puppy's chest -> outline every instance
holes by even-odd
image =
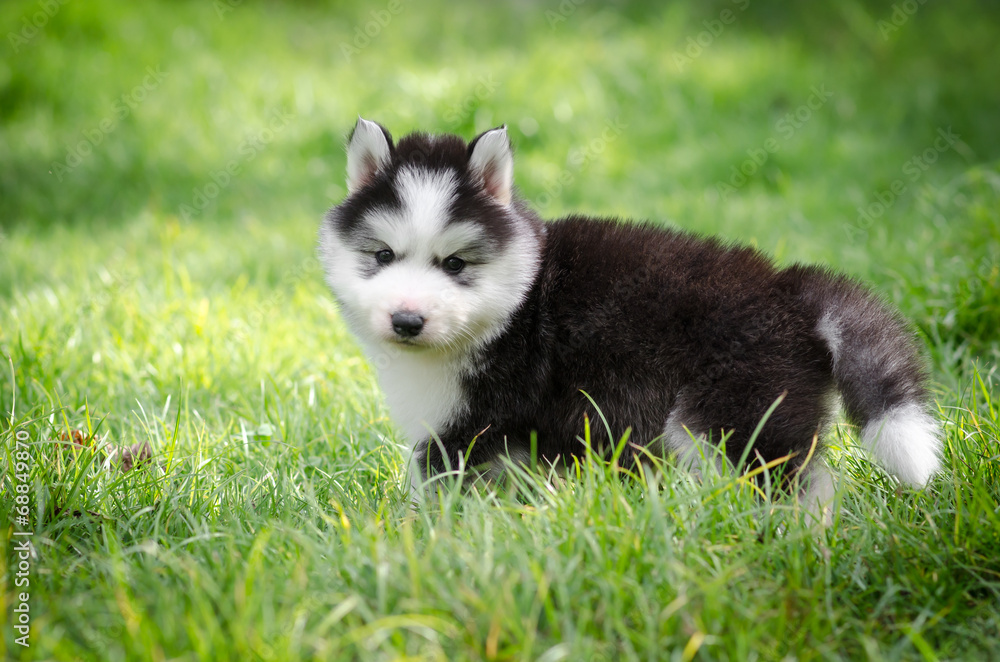
[[[438,357],[405,354],[396,357],[384,368],[379,370],[379,378],[392,418],[402,430],[411,446],[421,440],[429,437],[432,431],[439,433],[466,408],[461,382],[461,365],[453,362],[443,361]]]

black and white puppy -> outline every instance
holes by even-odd
[[[539,459],[553,461],[581,454],[585,415],[599,421],[589,394],[611,426],[609,440],[601,422],[592,426],[592,446],[606,451],[631,428],[622,464],[638,461],[646,449],[675,454],[694,470],[724,435],[726,456],[737,463],[769,407],[782,398],[754,441],[749,467],[788,456],[786,477],[800,470],[841,397],[848,418],[861,427],[861,441],[886,469],[906,483],[923,486],[939,468],[940,429],[930,412],[924,369],[914,338],[900,316],[858,283],[819,267],[797,265],[779,270],[757,250],[649,225],[574,216],[545,223],[514,193],[512,152],[505,126],[487,131],[468,144],[454,136],[413,133],[396,143],[382,126],[359,118],[347,148],[347,198],[328,212],[320,232],[320,253],[328,281],[347,323],[375,365],[392,415],[412,449],[411,482],[413,496],[419,500],[425,480],[464,463],[494,476],[502,468],[501,455],[527,463],[533,433]],[[831,482],[821,454],[814,454],[801,476],[811,485],[806,495],[818,507],[831,496]]]

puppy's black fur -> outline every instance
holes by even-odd
[[[922,367],[912,340],[902,321],[857,283],[815,267],[799,266],[778,270],[758,251],[651,226],[571,216],[545,225],[542,267],[532,291],[503,336],[484,348],[475,359],[476,370],[462,380],[469,409],[439,434],[449,458],[445,459],[436,443],[429,443],[421,463],[433,474],[458,465],[474,437],[468,464],[481,465],[512,448],[526,449],[532,431],[537,432],[537,451],[546,460],[580,454],[585,413],[594,422],[590,432],[596,448],[610,449],[609,439],[584,391],[599,405],[616,440],[630,427],[632,443],[643,447],[661,436],[671,413],[696,435],[710,435],[715,440],[730,432],[725,450],[735,464],[766,410],[780,397],[785,397],[764,425],[753,446],[765,462],[791,454],[793,469],[807,456],[812,442],[831,416],[831,396],[839,386],[851,420],[862,425],[904,401],[926,399]],[[815,328],[829,305],[851,303],[864,309],[857,328],[850,330],[861,347],[875,340],[886,344],[874,354],[884,356],[874,365],[860,358],[835,371],[832,352]],[[623,464],[640,452],[632,445],[626,448]]]

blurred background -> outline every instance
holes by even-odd
[[[0,7],[5,43],[0,73],[0,297],[41,287],[69,288],[102,265],[155,292],[157,279],[181,272],[208,297],[240,281],[278,286],[290,267],[311,259],[318,219],[345,195],[343,144],[358,115],[381,122],[398,137],[412,130],[456,133],[466,138],[504,122],[516,147],[516,185],[545,217],[574,212],[643,218],[756,244],[783,262],[821,261],[876,282],[941,347],[959,347],[996,357],[1000,279],[1000,82],[1000,4],[965,0],[951,2],[838,0],[822,3],[739,0],[657,3],[568,0],[455,3],[377,0],[365,3],[214,0],[161,2],[5,0]]]

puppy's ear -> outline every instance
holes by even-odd
[[[372,181],[377,172],[388,165],[391,159],[392,139],[388,131],[378,124],[359,117],[357,123],[348,140],[347,153],[347,187],[349,193],[353,193]]]
[[[469,144],[469,170],[480,177],[488,194],[503,206],[510,205],[512,195],[513,173],[513,160],[511,147],[505,125],[482,133]]]

